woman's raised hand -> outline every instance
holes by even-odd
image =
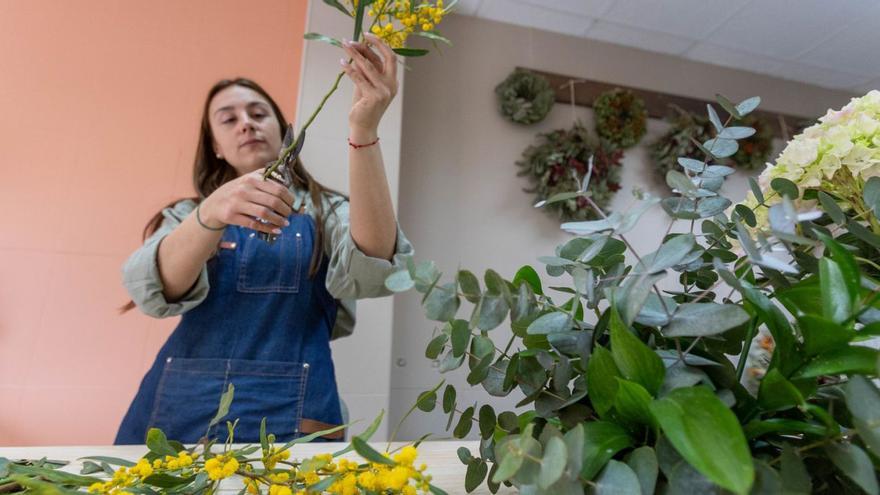
[[[397,72],[397,57],[388,45],[371,33],[366,33],[367,42],[344,42],[343,48],[352,62],[342,59],[341,63],[344,71],[353,82],[355,87],[352,105],[349,115],[349,122],[353,131],[366,134],[375,133],[382,116],[398,91]],[[370,46],[377,47],[382,57],[372,50]]]

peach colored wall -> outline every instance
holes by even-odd
[[[303,0],[262,0],[254,3],[231,0],[76,0],[1,0],[0,13],[0,163],[3,177],[0,199],[0,446],[54,444],[102,444],[112,442],[118,424],[145,370],[177,320],[153,320],[135,311],[120,317],[114,309],[128,299],[120,283],[119,267],[130,252],[139,245],[142,226],[161,206],[175,198],[192,194],[190,174],[204,92],[219,78],[241,75],[257,80],[279,101],[288,119],[294,119],[307,5]]]

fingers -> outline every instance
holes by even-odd
[[[357,48],[355,43],[348,42],[343,44],[344,49],[349,56],[352,58],[352,64],[357,68],[374,87],[379,87],[383,85],[382,75],[374,64],[368,60],[364,54]]]
[[[272,180],[265,180],[262,176],[262,170],[258,170],[248,175],[250,176],[246,179],[250,189],[255,189],[272,195],[280,199],[285,205],[289,206],[293,204],[294,199],[293,195],[288,188]]]
[[[366,58],[375,68],[377,72],[381,74],[384,73],[384,66],[382,58],[380,58],[378,54],[370,48],[371,43],[353,43],[352,46],[355,50]]]
[[[371,33],[365,33],[365,37],[370,41],[370,44],[376,46],[382,54],[383,62],[382,72],[387,76],[395,81],[397,78],[397,56],[390,47],[377,36]]]
[[[245,203],[241,208],[240,213],[257,220],[263,220],[270,223],[269,227],[276,227],[278,228],[287,226],[289,223],[285,217],[283,217],[270,208],[256,203]]]
[[[229,223],[269,234],[281,234],[281,229],[273,224],[260,222],[254,218],[243,214],[236,214],[231,218]]]
[[[255,190],[249,193],[247,198],[250,202],[269,209],[281,216],[282,218],[286,218],[291,215],[293,211],[291,205],[286,203],[281,199],[276,196],[264,191]]]
[[[361,91],[361,93],[371,93],[375,91],[375,87],[364,75],[360,69],[353,64],[348,62],[342,58],[341,63],[343,70],[350,78],[356,86],[357,90]]]

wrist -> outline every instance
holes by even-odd
[[[352,126],[350,130],[349,137],[350,142],[357,144],[366,144],[375,141],[378,137],[378,131],[374,128],[366,128],[356,127]]]
[[[223,230],[227,225],[214,216],[207,200],[204,200],[196,206],[196,220],[202,227],[208,230],[215,231]]]

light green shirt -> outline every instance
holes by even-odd
[[[325,284],[328,291],[339,303],[336,321],[331,334],[331,339],[347,336],[354,332],[356,299],[383,297],[392,294],[384,285],[385,278],[393,272],[406,267],[406,259],[413,256],[414,250],[398,225],[395,252],[391,261],[367,256],[358,248],[350,234],[349,203],[345,198],[337,195],[329,196],[325,194],[323,200],[325,234],[324,239],[324,254],[329,261]],[[193,287],[181,299],[171,302],[165,299],[157,262],[159,243],[195,210],[196,203],[191,200],[184,200],[162,211],[164,219],[158,230],[145,241],[143,245],[128,258],[122,269],[123,283],[133,301],[143,313],[154,317],[161,318],[179,315],[199,305],[207,296],[210,290],[206,264],[202,269]],[[315,217],[314,208],[310,197],[305,190],[295,189],[294,212],[305,204],[305,213]]]

